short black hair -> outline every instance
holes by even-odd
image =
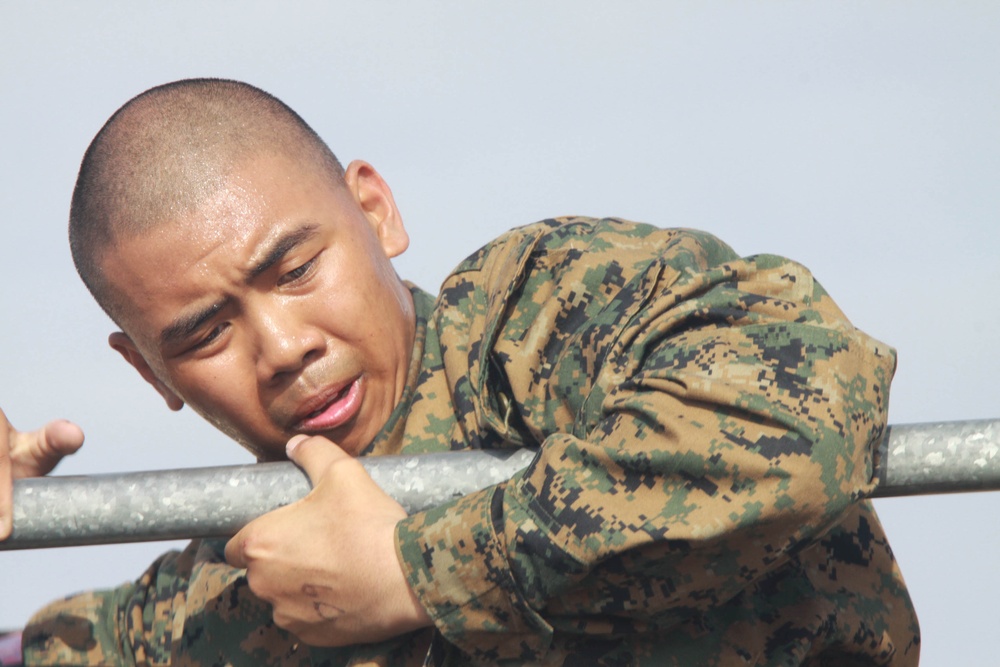
[[[262,154],[283,155],[325,171],[335,182],[343,183],[344,169],[330,148],[297,113],[273,95],[246,83],[224,79],[200,78],[177,81],[154,87],[129,100],[110,117],[89,145],[82,161],[70,205],[69,238],[74,263],[82,280],[106,313],[119,324],[126,305],[107,283],[100,265],[106,252],[118,240],[134,237],[195,207],[214,191],[237,162]]]

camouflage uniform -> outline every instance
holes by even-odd
[[[222,563],[222,542],[202,541],[162,558],[135,585],[70,598],[38,613],[24,635],[28,664],[315,665],[527,664],[570,665],[916,665],[919,648],[917,620],[879,521],[865,495],[872,490],[873,449],[883,434],[895,352],[854,328],[804,267],[773,255],[741,259],[713,236],[685,230],[662,230],[620,221],[573,218],[545,221],[510,232],[466,259],[445,282],[437,302],[415,288],[418,338],[405,394],[367,455],[475,448],[542,446],[532,465],[512,480],[400,522],[396,545],[408,579],[437,627],[378,644],[336,649],[309,649],[272,624],[268,606],[251,595],[241,572]]]

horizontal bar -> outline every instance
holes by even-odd
[[[23,549],[232,535],[253,518],[303,497],[311,489],[306,475],[290,462],[74,477],[49,477],[14,481],[14,527],[11,539],[0,543],[0,550]],[[880,446],[877,497],[1000,489],[1000,419],[890,426]],[[536,452],[530,450],[484,450],[404,456],[371,457],[360,460],[376,483],[412,514],[510,478],[529,464]]]
[[[879,449],[878,485],[874,497],[888,497],[977,491],[1000,490],[1000,419],[975,420],[899,425],[890,425]]]
[[[0,545],[0,550],[6,550],[209,537],[229,536],[260,515],[304,497],[311,488],[307,475],[290,462],[71,477],[46,477],[18,480],[14,483],[13,535]],[[530,463],[536,452],[531,450],[478,450],[408,456],[369,457],[360,460],[373,480],[410,513],[418,512],[506,480]]]

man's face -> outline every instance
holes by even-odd
[[[347,168],[346,185],[335,183],[322,170],[302,168],[285,157],[264,156],[240,164],[210,200],[136,238],[122,240],[103,257],[102,267],[113,288],[124,296],[129,309],[122,324],[128,334],[112,334],[111,342],[176,409],[184,401],[263,460],[282,459],[286,440],[296,433],[323,434],[354,455],[361,451],[377,433],[400,398],[405,384],[414,336],[414,316],[411,295],[399,281],[388,259],[406,249],[408,241],[387,185],[368,164],[354,162]]]

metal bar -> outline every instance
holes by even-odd
[[[23,549],[212,536],[230,534],[260,513],[285,505],[306,494],[310,487],[306,475],[290,463],[169,470],[73,477],[46,477],[14,481],[13,533],[6,542],[0,542],[0,549]]]
[[[54,477],[17,480],[14,485],[14,530],[10,539],[0,543],[0,550],[5,550],[232,535],[253,518],[303,497],[310,488],[306,475],[291,463],[264,464],[74,477]],[[878,487],[874,495],[878,497],[1000,489],[1000,419],[890,426],[879,448]],[[493,450],[367,458],[360,460],[376,483],[411,513],[432,507],[511,477],[529,464],[536,452],[529,450]]]
[[[307,475],[290,462],[72,477],[43,477],[14,481],[13,535],[0,544],[0,550],[7,550],[206,537],[231,536],[255,517],[304,497],[311,488]],[[531,450],[483,450],[404,456],[369,457],[360,460],[375,482],[410,513],[421,511],[510,478],[528,465],[536,453]]]
[[[962,421],[899,425],[890,426],[879,449],[878,485],[874,497],[884,497],[995,490],[1000,490],[1000,420],[972,420]]]

